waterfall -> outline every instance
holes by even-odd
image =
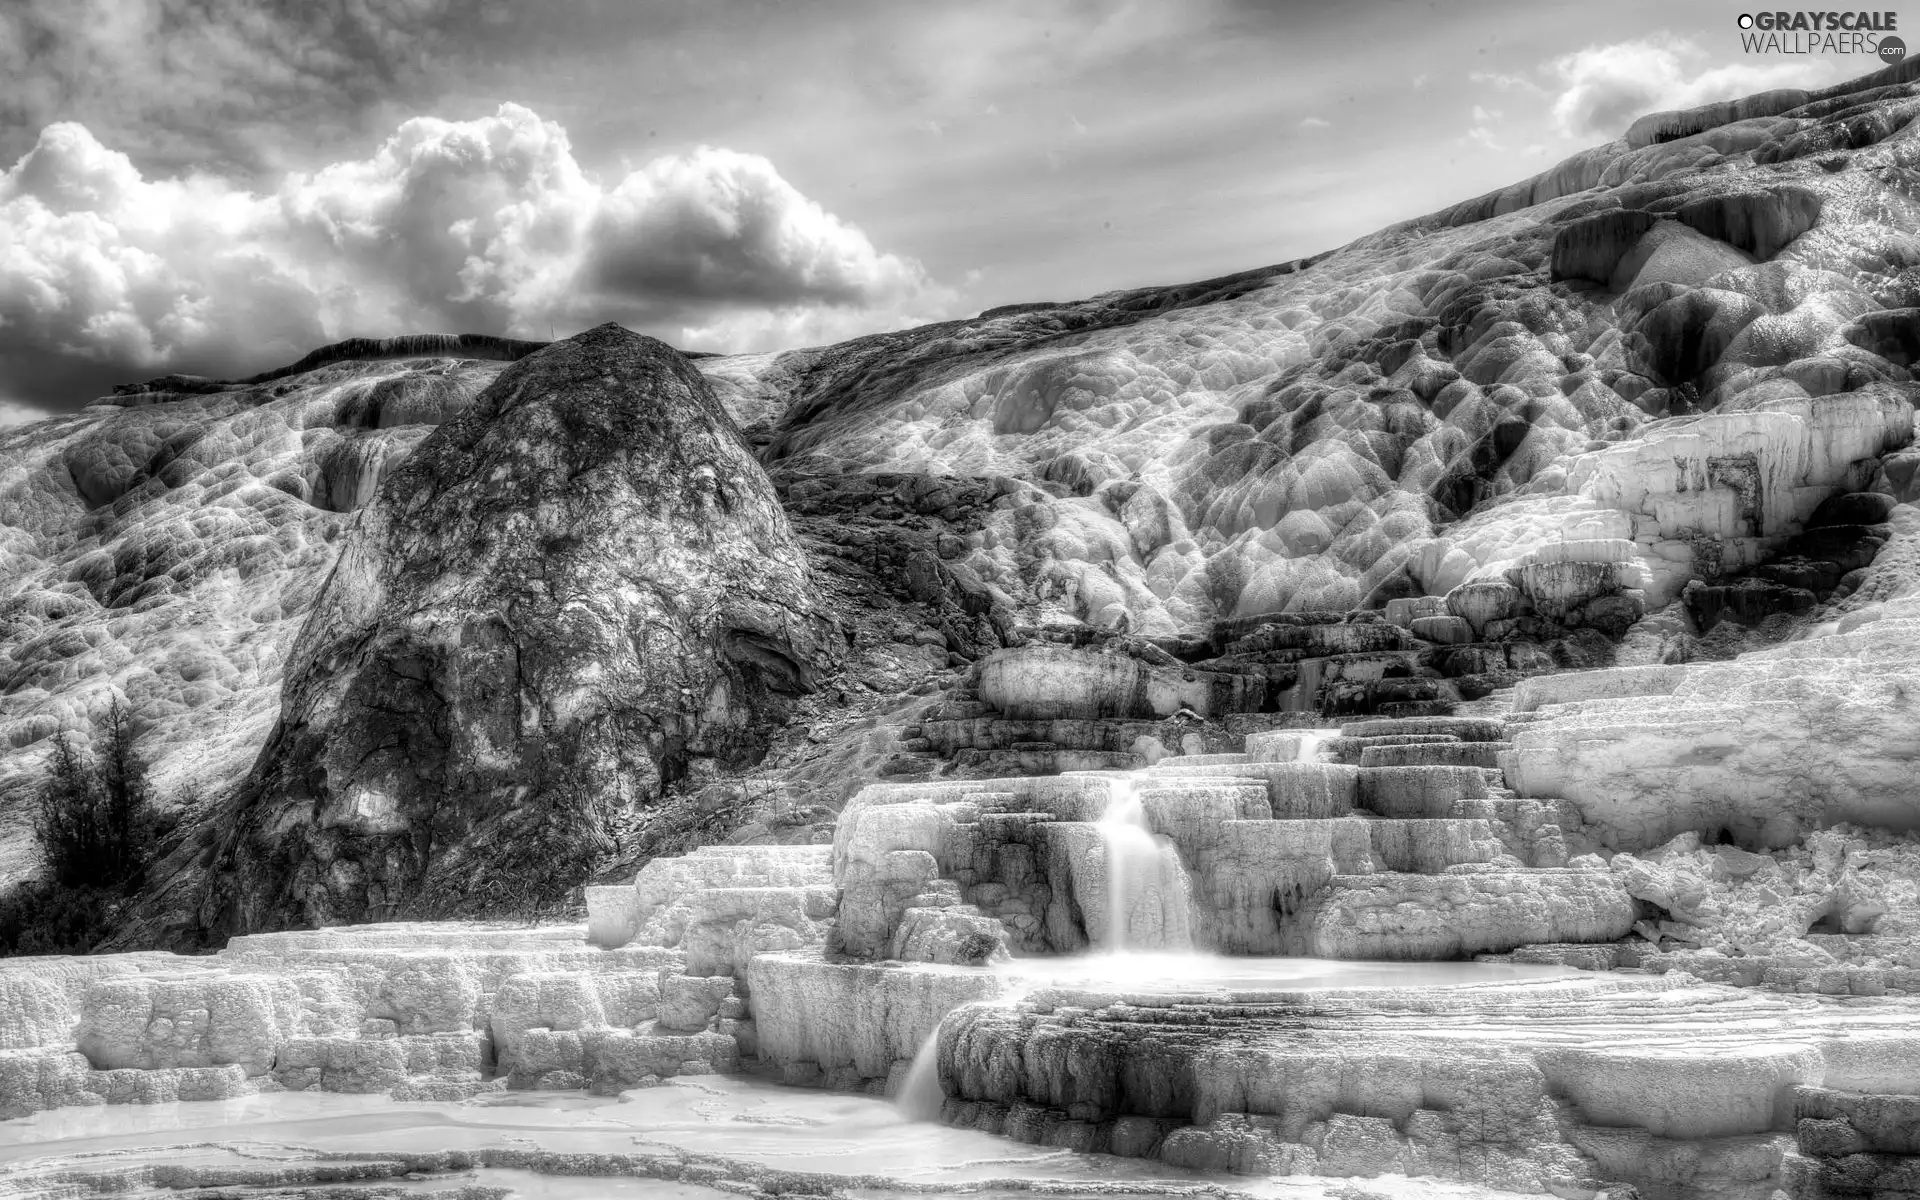
[[[1193,952],[1192,886],[1176,846],[1168,839],[1154,835],[1148,822],[1145,808],[1130,776],[1112,779],[1106,807],[1095,825],[1105,852],[1104,907],[1105,928],[1099,934],[1100,947],[1111,955],[1142,951]],[[939,1121],[946,1097],[940,1076],[939,1025],[937,1021],[914,1056],[893,1100],[898,1111],[910,1120]],[[973,1003],[1012,1006],[1050,978],[1050,974],[1023,975],[1019,965],[1007,964],[1003,968],[1013,982],[997,999]],[[1094,919],[1090,881],[1086,881],[1083,902]],[[1142,969],[1137,962],[1126,969],[1132,973]]]
[[[1298,663],[1297,683],[1282,696],[1282,711],[1315,712],[1319,707],[1318,693],[1321,685],[1326,660],[1322,658],[1306,658]]]
[[[895,1099],[896,1108],[908,1119],[919,1121],[939,1121],[945,1099],[945,1092],[939,1076],[939,1023],[937,1022],[917,1052]]]
[[[950,1012],[938,1019],[918,1050],[893,1100],[896,1110],[909,1120],[938,1122],[941,1118],[946,1098],[945,1089],[941,1079],[939,1051],[940,1030]],[[997,998],[973,1002],[960,1008],[980,1005],[1011,1008],[1019,1004],[1041,980],[1013,977],[1006,990]]]
[[[1318,762],[1324,745],[1335,733],[1315,730],[1308,730],[1301,733],[1296,749],[1296,761],[1305,762]]]
[[[1170,841],[1155,836],[1148,824],[1144,807],[1130,777],[1113,780],[1107,807],[1096,825],[1106,852],[1106,927],[1103,931],[1103,948],[1112,954],[1133,950],[1192,950],[1191,886],[1177,849]]]

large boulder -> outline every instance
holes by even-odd
[[[766,734],[836,661],[839,633],[821,611],[773,489],[701,375],[670,346],[606,324],[519,361],[397,469],[359,519],[288,660],[279,721],[234,802],[202,921],[217,932],[386,918],[409,912],[487,911],[559,894],[585,877],[618,814],[651,802],[700,760],[745,763],[764,751]]]

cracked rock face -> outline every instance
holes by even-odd
[[[1735,104],[1675,113],[1504,190],[1381,231],[1323,255],[1182,287],[1113,292],[1076,303],[992,310],[980,319],[784,354],[739,368],[794,392],[767,455],[784,470],[877,469],[1008,475],[1047,484],[1045,496],[1021,493],[960,561],[988,585],[1031,598],[1048,617],[1164,637],[1254,613],[1368,609],[1478,583],[1511,583],[1560,623],[1618,631],[1672,601],[1689,580],[1742,572],[1774,554],[1829,494],[1865,489],[1885,457],[1911,440],[1914,274],[1902,247],[1914,222],[1912,158],[1913,67],[1906,66],[1817,93],[1770,93],[1755,115]]]
[[[1814,93],[1786,91],[1654,118],[1533,178],[1309,258],[1196,283],[994,309],[973,318],[781,353],[702,358],[694,366],[785,493],[789,516],[850,627],[884,630],[891,693],[1002,646],[979,699],[1005,703],[1002,742],[1037,742],[1108,709],[1153,718],[1323,700],[1349,715],[1383,704],[1477,699],[1497,683],[1553,667],[1719,660],[1818,620],[1815,605],[1885,603],[1920,574],[1900,509],[1920,498],[1920,449],[1912,445],[1920,274],[1912,265],[1918,63]],[[709,658],[728,679],[786,677],[796,634],[757,618],[689,638],[687,677],[605,633],[653,601],[629,596],[622,571],[588,572],[578,606],[549,591],[554,635],[451,614],[532,601],[533,561],[572,573],[590,552],[560,540],[513,560],[504,509],[368,507],[428,436],[533,346],[485,339],[410,338],[335,346],[251,381],[163,380],[0,440],[0,882],[35,870],[26,801],[54,732],[80,729],[117,694],[133,707],[162,792],[199,819],[245,777],[278,718],[280,734],[263,762],[290,790],[249,789],[300,816],[295,838],[413,838],[424,827],[400,811],[392,778],[472,768],[481,785],[523,765],[522,703],[502,681],[588,623],[612,650],[604,668],[581,666],[532,705],[554,715],[619,710],[632,671],[662,671],[656,698],[685,728],[648,727],[636,798],[676,771],[748,752],[739,693],[712,700]],[[1210,627],[1398,607],[1410,638],[1363,644],[1222,645],[1257,671],[1077,661],[1020,632],[1061,629],[1185,644]],[[391,670],[400,717],[321,683],[324,647],[378,624],[378,638],[339,650],[342,671]],[[1107,745],[994,748],[1026,765],[1110,765],[1140,734]],[[438,705],[479,730],[442,754],[383,743],[391,727],[434,729]],[[1031,676],[1089,674],[1076,703],[1039,706],[1018,694]],[[344,727],[362,713],[367,727],[332,739],[369,759],[347,771],[340,749],[293,750],[297,730]],[[526,493],[513,510],[536,538],[573,518]],[[398,901],[347,869],[320,892],[363,895],[370,914]],[[602,450],[556,442],[604,436],[597,417],[551,428],[562,459]],[[694,498],[758,471],[749,463],[670,485]],[[396,879],[445,847],[435,834],[381,869]],[[451,491],[456,465],[412,466],[413,489]],[[403,625],[432,629],[404,655],[378,648]],[[289,652],[327,579],[326,611],[292,660]],[[876,579],[922,610],[866,604]],[[636,500],[637,538],[673,521]],[[214,863],[179,854],[184,894]],[[696,581],[693,604],[753,591]],[[312,857],[263,825],[263,852]],[[1652,826],[1619,847],[1645,849],[1680,829]],[[440,661],[463,663],[457,686],[420,673]],[[931,736],[988,753],[946,720]],[[274,710],[286,662],[303,673]],[[494,470],[475,442],[461,469]],[[1608,769],[1631,789],[1637,758]],[[1844,712],[1879,711],[1856,689]]]
[[[118,694],[137,712],[136,729],[162,795],[174,800],[224,789],[244,774],[274,720],[282,660],[334,562],[353,511],[369,501],[381,481],[441,421],[469,403],[503,368],[502,362],[416,357],[405,362],[330,361],[278,381],[214,392],[149,391],[118,396],[70,416],[0,432],[0,879],[15,880],[38,865],[29,812],[45,748],[56,731],[81,729]]]
[[[280,719],[236,800],[204,920],[226,930],[363,920],[526,899],[516,889],[572,886],[607,847],[608,822],[707,760],[726,765],[752,761],[794,697],[807,693],[836,660],[838,632],[813,601],[807,570],[770,485],[701,375],[666,345],[607,324],[520,361],[406,459],[362,513],[287,662]]]

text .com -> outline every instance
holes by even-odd
[[[1904,41],[1896,35],[1898,14],[1894,12],[1840,11],[1771,11],[1738,15],[1737,21],[1744,50],[1750,54],[1806,55],[1827,54],[1871,56],[1890,66],[1903,60],[1906,50]]]

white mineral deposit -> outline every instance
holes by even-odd
[[[0,1200],[213,1197],[253,1200],[1176,1197],[1216,1200],[1917,1200],[1920,1188],[1920,89],[1892,12],[1746,13],[1688,0],[1567,6],[1039,3],[288,5],[28,2],[0,8],[0,511]]]

